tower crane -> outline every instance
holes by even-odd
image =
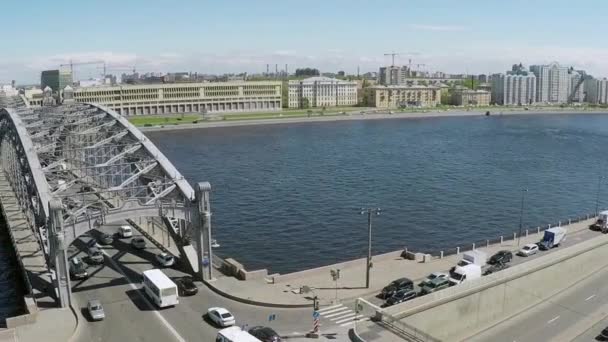
[[[103,74],[105,78],[106,70],[106,65],[105,61],[96,61],[78,62],[74,62],[70,59],[69,63],[64,64],[60,64],[60,67],[64,67],[68,66],[70,67],[70,71],[73,77],[74,74],[73,71],[74,66],[91,65],[95,64],[99,64],[103,65],[104,72],[103,73]]]
[[[392,58],[392,62],[391,66],[392,66],[396,65],[394,64],[395,56],[401,55],[399,53],[395,53],[394,51],[391,53],[385,53],[384,56],[391,56]]]

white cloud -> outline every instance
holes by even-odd
[[[412,24],[408,26],[413,29],[427,31],[444,32],[465,31],[467,28],[462,26],[440,25],[417,24],[416,24]]]

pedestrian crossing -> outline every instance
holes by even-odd
[[[365,317],[364,315],[358,314],[352,309],[347,307],[342,304],[330,306],[319,310],[319,314],[324,319],[320,320],[326,322],[329,320],[330,322],[343,327],[353,324],[357,321],[357,322],[369,320],[369,317]]]

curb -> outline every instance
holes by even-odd
[[[216,287],[210,282],[206,280],[203,280],[203,283],[210,289],[214,292],[222,296],[232,300],[251,305],[262,306],[266,307],[279,308],[311,308],[313,305],[313,303],[307,304],[290,304],[272,303],[256,301],[256,300],[247,299],[232,295]]]
[[[352,342],[366,342],[366,340],[365,340],[358,335],[354,328],[352,328],[348,330],[348,336]]]

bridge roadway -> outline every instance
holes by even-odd
[[[158,310],[150,305],[140,288],[141,273],[146,270],[159,267],[154,258],[159,250],[148,241],[147,248],[141,251],[130,248],[130,239],[116,239],[111,246],[100,246],[105,255],[104,265],[90,265],[88,269],[90,277],[82,281],[73,281],[72,286],[75,303],[75,308],[80,307],[81,318],[77,334],[76,341],[213,341],[219,329],[213,326],[202,317],[208,308],[214,306],[226,307],[236,316],[238,326],[247,325],[251,327],[257,325],[269,326],[284,336],[301,336],[310,330],[312,321],[311,308],[295,309],[269,308],[245,304],[228,299],[215,293],[198,281],[199,294],[189,297],[180,297],[180,303],[175,307]],[[87,300],[99,299],[104,307],[107,317],[104,321],[94,322],[87,321],[85,310]],[[86,244],[95,232],[79,237],[69,250],[70,257],[78,256],[86,260]],[[187,274],[173,268],[165,268],[164,272],[174,279]],[[340,335],[333,335],[331,341],[349,341],[343,328]],[[117,226],[103,226],[100,230],[107,233],[115,233]],[[276,314],[276,320],[269,323],[268,318],[272,314]],[[334,332],[327,330],[327,334]]]

